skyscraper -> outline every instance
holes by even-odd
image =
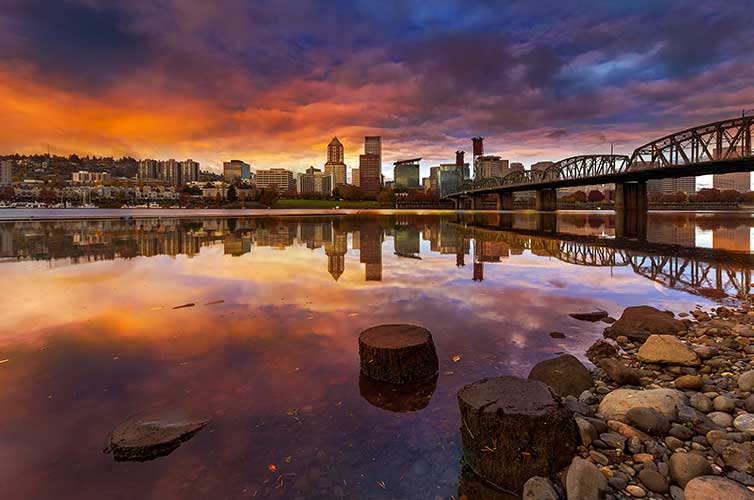
[[[352,171],[352,185],[356,187],[360,187],[360,182],[359,173],[360,169],[358,168],[353,168]]]
[[[327,161],[325,164],[325,174],[334,174],[336,182],[339,185],[347,183],[347,169],[344,160],[344,147],[337,137],[334,137],[327,147]]]
[[[380,193],[381,185],[381,175],[380,160],[378,156],[374,154],[364,154],[359,156],[359,186],[362,193],[368,196],[375,196]]]
[[[345,263],[345,255],[347,251],[347,233],[336,227],[334,230],[334,237],[332,241],[325,243],[325,252],[328,258],[328,271],[335,280],[337,281],[344,271]]]
[[[422,158],[416,158],[407,160],[397,161],[394,164],[394,186],[400,188],[420,188],[420,168],[419,163]]]
[[[364,154],[373,154],[379,157],[380,168],[382,161],[382,151],[381,136],[365,136],[364,143]]]

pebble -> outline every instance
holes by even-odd
[[[754,415],[746,413],[748,414],[742,414],[736,417],[733,422],[733,425],[738,431],[743,432],[754,433]]]
[[[715,410],[721,412],[730,412],[734,410],[736,406],[735,400],[731,398],[722,395],[716,397],[713,401],[713,405]]]
[[[657,471],[650,470],[645,467],[645,469],[641,470],[638,476],[643,485],[647,487],[651,491],[658,493],[664,493],[668,491],[668,485],[666,479]]]
[[[639,498],[643,497],[647,494],[646,493],[641,487],[634,485],[627,485],[626,490],[631,496]]]

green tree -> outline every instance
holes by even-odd
[[[277,190],[273,188],[263,188],[259,198],[260,203],[269,207],[274,206],[277,200]]]
[[[395,202],[395,197],[394,193],[392,189],[383,189],[377,197],[377,202],[381,204],[391,204]]]

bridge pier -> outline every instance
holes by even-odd
[[[642,213],[624,211],[615,215],[615,234],[616,238],[621,238],[634,239],[642,241],[646,240],[647,234],[647,218]]]
[[[541,189],[536,191],[536,211],[553,211],[557,210],[557,189]]]
[[[473,205],[472,206],[474,210],[483,210],[484,208],[484,195],[478,195],[480,196],[475,196],[471,197]]]
[[[537,232],[548,233],[557,233],[557,215],[550,213],[537,214],[536,228]]]
[[[513,201],[514,197],[512,192],[504,192],[500,193],[494,193],[496,204],[496,210],[500,211],[502,210],[509,211],[513,211]]]
[[[615,183],[615,211],[647,212],[648,206],[647,185],[645,180],[637,182]]]

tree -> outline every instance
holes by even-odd
[[[270,207],[274,206],[277,200],[277,190],[274,188],[263,188],[261,192],[259,202],[264,205]]]
[[[377,197],[377,202],[381,204],[393,204],[395,201],[395,197],[394,193],[392,189],[383,189]]]
[[[587,198],[589,202],[599,202],[604,201],[605,197],[603,193],[597,190],[591,190],[588,195]]]
[[[237,191],[235,186],[231,184],[229,188],[228,188],[226,197],[229,202],[236,202],[238,199]]]
[[[587,198],[587,196],[585,192],[580,190],[573,193],[573,200],[576,202],[586,202]]]
[[[12,186],[6,186],[1,190],[0,191],[0,198],[4,201],[13,201],[15,197],[15,192]]]

